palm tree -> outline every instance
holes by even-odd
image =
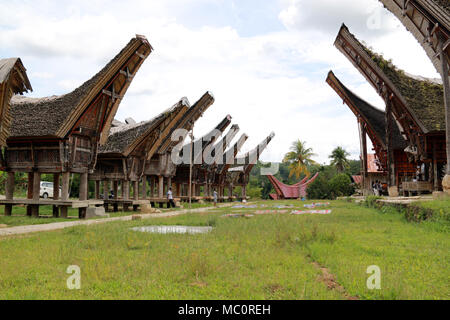
[[[350,164],[348,158],[347,160],[347,156],[351,156],[350,155],[346,150],[341,147],[336,147],[332,152],[332,154],[328,157],[332,159],[332,160],[330,164],[333,166],[335,166],[338,172],[341,173],[346,169],[350,167]]]
[[[310,174],[308,167],[317,163],[310,158],[315,155],[313,152],[312,148],[306,148],[306,143],[300,140],[296,140],[298,141],[293,142],[290,149],[291,151],[284,156],[283,162],[289,164],[290,173],[289,174],[289,178],[295,175],[298,180],[302,173],[309,177]]]

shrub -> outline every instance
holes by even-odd
[[[308,189],[307,190],[308,199],[332,199],[332,197],[330,187],[328,181],[324,175],[319,175],[315,181],[309,185]]]
[[[350,177],[346,174],[339,174],[337,175],[331,179],[329,183],[332,194],[336,197],[351,196],[355,191],[354,187],[352,184]]]

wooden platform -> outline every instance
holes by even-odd
[[[106,199],[108,200],[103,200],[104,204],[108,204],[110,205],[117,204],[121,204],[136,205],[140,205],[149,204],[150,202],[150,200],[145,200],[139,199],[141,200],[127,199],[128,200],[120,199]]]
[[[37,206],[45,205],[56,206],[60,207],[83,208],[87,208],[90,206],[96,206],[103,205],[104,201],[102,200],[88,200],[84,201],[76,200],[60,200],[44,199],[36,200],[23,198],[18,198],[11,200],[6,200],[4,199],[0,200],[0,205],[39,205]]]

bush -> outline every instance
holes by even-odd
[[[314,182],[310,184],[307,190],[308,199],[318,199],[316,200],[325,199],[332,199],[332,196],[330,187],[328,181],[324,175],[319,175],[317,178]]]
[[[331,193],[336,197],[351,196],[355,191],[354,187],[352,184],[350,177],[346,174],[338,174],[330,180],[329,185],[330,185]]]

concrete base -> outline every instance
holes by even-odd
[[[450,175],[445,175],[445,176],[442,182],[443,189],[445,193],[450,196]]]
[[[105,213],[105,211],[104,207],[88,207],[86,213],[86,219],[90,218],[101,217],[109,217],[110,215]]]
[[[389,187],[388,190],[389,197],[398,197],[399,195],[398,189],[397,186],[391,186],[393,187]]]
[[[142,204],[144,205],[140,205],[140,212],[144,214],[161,213],[161,211],[155,208],[151,208],[153,207],[149,204]]]
[[[182,207],[181,202],[182,201],[175,201],[175,204],[176,208],[181,208]]]

